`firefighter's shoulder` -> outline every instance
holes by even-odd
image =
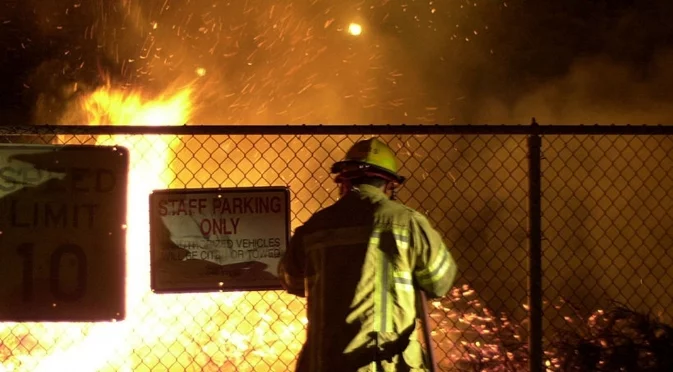
[[[335,205],[331,205],[315,211],[312,215],[311,214],[308,218],[303,224],[302,227],[309,230],[312,228],[320,228],[326,225],[331,224],[334,220],[335,215],[339,215],[341,211],[337,209]]]
[[[408,219],[415,222],[419,224],[423,227],[431,227],[431,224],[427,216],[423,213],[417,210],[407,206],[403,206]]]
[[[407,217],[409,219],[413,218],[417,214],[419,214],[419,212],[412,208],[398,201],[394,200],[386,200],[386,209],[393,213]]]

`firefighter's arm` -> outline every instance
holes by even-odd
[[[432,227],[426,217],[419,213],[414,213],[412,220],[412,247],[415,257],[414,279],[422,289],[431,297],[443,297],[451,288],[457,274],[457,268],[456,263],[446,246],[439,232]]]
[[[303,242],[302,232],[302,228],[298,227],[295,231],[295,234],[291,237],[288,248],[279,263],[278,270],[278,276],[280,279],[282,287],[289,293],[301,297],[305,297],[305,279],[305,262]]]

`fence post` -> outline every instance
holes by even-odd
[[[544,370],[543,359],[542,314],[542,288],[541,283],[542,279],[541,210],[541,138],[539,134],[538,125],[533,117],[531,124],[531,133],[528,138],[529,176],[529,276],[529,359],[529,367],[531,372],[540,372]]]

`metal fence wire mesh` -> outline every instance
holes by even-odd
[[[650,313],[670,324],[672,320],[673,292],[673,254],[670,249],[673,245],[673,136],[544,136],[543,141],[542,185],[543,193],[543,290],[548,303],[545,309],[544,323],[548,335],[561,328],[576,326],[568,323],[565,317],[572,319],[587,318],[592,312],[616,302],[643,313]]]
[[[2,371],[64,370],[121,371],[292,371],[305,336],[305,300],[277,291],[191,294],[152,294],[149,284],[148,194],[154,189],[253,186],[290,186],[292,230],[309,218],[312,213],[334,202],[338,194],[328,168],[355,142],[370,135],[264,134],[255,135],[207,134],[66,135],[55,132],[51,135],[4,136],[4,142],[118,145],[128,148],[131,156],[127,256],[127,318],[118,323],[0,323],[0,358]],[[400,201],[426,214],[443,235],[460,268],[455,288],[445,298],[431,300],[431,326],[440,370],[520,370],[528,368],[528,190],[527,135],[491,135],[408,134],[379,136],[395,150],[409,179],[397,194]],[[670,317],[673,255],[665,250],[672,244],[671,137],[543,136],[542,149],[543,233],[545,337],[550,337],[554,329],[568,326],[564,319],[566,308],[557,304],[561,297],[589,312],[612,298],[643,309],[655,309]]]

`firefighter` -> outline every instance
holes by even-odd
[[[349,150],[344,160],[335,163],[331,170],[339,187],[340,197],[336,203],[316,213],[303,225],[296,229],[288,247],[279,264],[278,273],[284,289],[291,294],[307,298],[307,339],[297,361],[296,371],[320,372],[379,371],[428,371],[428,367],[418,336],[416,319],[421,316],[419,304],[419,288],[431,297],[443,297],[452,286],[457,270],[455,262],[439,234],[422,214],[393,200],[395,188],[405,181],[398,173],[398,163],[393,151],[379,139],[372,138],[355,143]]]

